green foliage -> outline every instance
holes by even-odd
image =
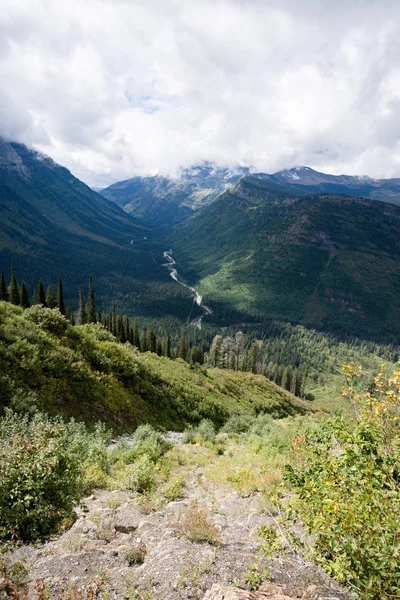
[[[216,433],[214,423],[209,419],[203,419],[200,423],[197,429],[197,434],[203,441],[208,442],[214,442],[216,437]]]
[[[134,463],[121,470],[119,477],[120,484],[121,489],[125,489],[141,493],[149,492],[154,488],[156,483],[154,462],[151,459],[147,454],[143,454],[136,459]]]
[[[0,302],[0,389],[2,405],[10,406],[13,397],[18,398],[14,403],[17,411],[36,409],[50,413],[58,413],[92,422],[97,419],[107,423],[117,430],[132,429],[145,422],[171,429],[183,429],[189,424],[195,425],[205,418],[211,419],[217,426],[222,425],[230,413],[248,411],[253,408],[281,416],[309,411],[306,404],[281,391],[262,377],[246,373],[214,370],[191,370],[187,363],[158,356],[152,353],[139,353],[130,343],[118,344],[112,334],[98,324],[88,324],[72,327],[58,309],[50,309],[35,305],[26,310],[5,302]]]
[[[371,424],[359,423],[352,428],[338,418],[306,438],[306,450],[298,455],[298,466],[288,468],[287,477],[299,494],[299,498],[293,509],[293,515],[301,519],[312,535],[314,556],[324,569],[339,581],[349,585],[363,598],[375,600],[394,597],[398,592],[400,584],[399,562],[400,544],[399,530],[400,498],[399,480],[400,462],[399,448],[393,454],[384,454],[380,451],[381,443],[381,432]]]
[[[271,189],[268,181],[251,176],[241,179],[232,190],[228,190],[193,218],[174,229],[167,239],[167,244],[173,248],[180,274],[192,283],[214,309],[214,318],[222,325],[270,317],[314,327],[344,329],[354,333],[399,332],[400,315],[396,300],[400,293],[400,285],[396,270],[400,252],[399,208],[383,203],[340,195],[318,194],[306,197],[292,191]]]
[[[51,533],[64,518],[72,516],[74,504],[81,498],[81,467],[68,442],[68,432],[62,424],[58,424],[35,417],[32,421],[9,412],[0,422],[0,539],[21,539],[27,541]]]

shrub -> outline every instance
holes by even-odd
[[[147,553],[147,549],[145,543],[141,543],[133,547],[128,551],[124,554],[124,558],[127,563],[130,566],[143,564]]]
[[[123,484],[126,489],[142,493],[151,491],[155,485],[155,469],[154,464],[148,455],[142,455],[136,460],[134,464],[127,466],[123,473],[122,480]]]
[[[181,527],[183,533],[190,541],[197,542],[205,542],[211,544],[217,544],[219,541],[219,529],[210,521],[205,509],[196,504],[192,504],[188,509],[183,519]]]
[[[215,427],[213,423],[210,419],[203,419],[200,423],[197,429],[197,434],[203,441],[208,442],[214,442],[216,435]]]
[[[184,478],[181,476],[176,476],[169,481],[165,486],[163,491],[163,495],[166,500],[170,502],[173,501],[182,496],[184,483]]]
[[[222,433],[242,433],[248,431],[253,424],[255,420],[255,416],[250,414],[233,414],[227,421],[221,430]]]
[[[293,508],[292,517],[301,519],[313,537],[313,554],[315,559],[329,573],[339,581],[352,586],[362,598],[377,599],[395,597],[399,589],[398,557],[400,550],[399,526],[400,502],[399,474],[400,470],[400,454],[398,449],[393,455],[381,453],[382,437],[378,429],[370,424],[358,423],[352,430],[339,417],[305,439],[308,450],[299,462],[300,466],[287,469],[287,477],[300,496]]]
[[[52,309],[46,308],[40,305],[34,305],[25,311],[25,317],[36,324],[42,329],[57,336],[62,336],[66,330],[69,324],[68,320],[61,313],[57,308]]]
[[[185,429],[182,439],[182,443],[186,444],[193,443],[195,442],[196,434],[196,430],[192,428],[188,428],[190,429]]]
[[[123,440],[112,453],[111,458],[113,462],[119,461],[125,464],[131,464],[140,457],[147,455],[155,464],[173,445],[168,441],[150,425],[146,424],[138,427],[131,439],[131,443]]]
[[[8,411],[0,423],[0,539],[21,539],[27,541],[51,533],[63,519],[72,516],[74,505],[81,497],[81,477],[82,469],[80,461],[74,456],[68,443],[68,434],[65,426],[60,423],[55,423],[39,415],[35,416],[32,421]]]

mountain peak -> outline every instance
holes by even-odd
[[[19,175],[27,177],[29,174],[29,169],[23,164],[23,160],[19,155],[14,149],[11,144],[7,143],[4,139],[0,137],[0,169],[13,172]]]

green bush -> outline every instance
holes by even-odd
[[[255,416],[250,414],[233,414],[227,421],[221,430],[222,433],[242,433],[248,431],[255,421]]]
[[[382,436],[378,429],[371,425],[359,423],[352,429],[340,417],[308,436],[302,445],[298,439],[297,444],[305,447],[306,451],[300,454],[297,467],[287,467],[287,477],[300,496],[293,508],[292,516],[301,520],[312,534],[314,558],[336,579],[352,587],[359,597],[376,600],[396,597],[400,588],[399,556],[400,552],[399,518],[400,512],[400,454],[399,447],[394,454],[384,454],[381,449]]]
[[[142,493],[151,491],[154,487],[156,482],[155,475],[155,467],[153,462],[146,454],[138,458],[133,465],[130,465],[125,468],[122,479],[123,485],[126,489]]]
[[[197,434],[203,441],[208,442],[214,442],[216,437],[216,433],[214,423],[209,419],[203,419],[200,423],[197,429]]]
[[[111,455],[111,460],[115,462],[119,461],[125,464],[130,464],[134,462],[140,457],[146,455],[155,463],[172,447],[171,443],[167,440],[149,424],[145,424],[138,427],[132,436],[131,440],[124,440],[119,443]]]
[[[27,541],[46,535],[54,531],[64,518],[73,516],[74,504],[81,498],[82,492],[81,482],[82,468],[81,463],[71,450],[68,440],[67,428],[60,423],[55,423],[45,419],[38,415],[32,421],[8,411],[0,424],[0,539],[19,539]]]
[[[190,428],[188,428],[184,430],[182,439],[182,443],[187,444],[193,443],[195,442],[196,434],[196,429]]]

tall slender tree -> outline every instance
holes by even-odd
[[[56,293],[51,285],[50,284],[47,288],[46,293],[46,306],[49,308],[55,308],[57,305],[57,295]]]
[[[21,301],[20,292],[14,271],[13,266],[11,266],[11,276],[10,293],[10,297],[11,303],[16,305],[20,305]]]
[[[21,305],[24,309],[29,308],[30,304],[29,295],[27,287],[24,281],[22,281],[21,286]]]
[[[82,325],[86,323],[87,322],[86,313],[86,305],[84,297],[82,285],[79,290],[79,294],[78,309],[77,321],[78,325]]]
[[[38,303],[43,305],[45,307],[47,306],[46,301],[46,295],[43,283],[41,279],[40,278],[38,289]]]
[[[91,323],[95,323],[97,319],[96,320],[96,316],[95,295],[93,289],[93,284],[92,275],[89,276],[88,295],[88,322]]]
[[[64,297],[63,285],[61,277],[60,276],[58,282],[57,301],[57,305],[60,312],[64,315],[66,314],[66,311]]]
[[[7,301],[9,300],[9,295],[5,279],[4,273],[2,270],[1,274],[0,293],[0,300]]]
[[[164,353],[166,357],[171,358],[171,334],[169,330],[167,331],[167,335],[165,343],[165,348]]]

